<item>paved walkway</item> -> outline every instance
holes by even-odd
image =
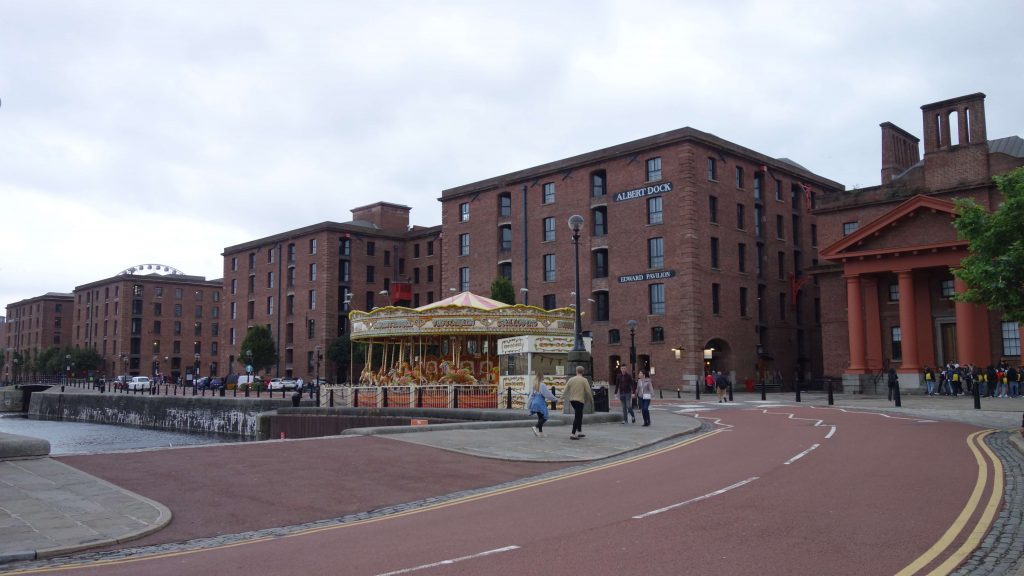
[[[362,441],[379,452],[382,441],[426,446],[452,452],[530,466],[591,461],[615,456],[696,431],[701,425],[697,419],[677,415],[708,416],[718,411],[794,402],[794,394],[773,394],[763,403],[757,394],[737,394],[733,404],[718,404],[707,396],[699,403],[692,398],[662,398],[652,407],[653,427],[618,423],[614,413],[589,416],[584,428],[586,439],[569,440],[569,427],[561,415],[555,415],[545,428],[546,438],[537,438],[529,431],[530,421],[510,423],[509,427],[465,430],[449,424],[441,430],[384,435],[387,440],[369,439],[359,441],[350,436],[327,439],[279,441],[226,446],[155,451],[146,455],[151,462],[177,459],[174,466],[210,466],[210,462],[197,456],[218,450],[220,462],[229,454],[284,447],[288,454],[318,450],[348,440],[351,447]],[[160,503],[50,458],[0,460],[0,563],[66,554],[87,548],[117,544],[145,536],[169,524],[172,513]],[[836,395],[835,408],[896,411],[937,419],[965,422],[982,427],[1014,431],[1021,426],[1024,399],[983,399],[983,410],[974,410],[972,398],[906,396],[899,410],[884,398]],[[989,557],[979,553],[973,567],[988,565],[1006,567],[1018,563],[1017,575],[1024,576],[1021,547],[998,539],[991,542]],[[1019,523],[1024,506],[1024,490],[1017,486],[1018,493],[1007,501],[1000,523]],[[519,474],[523,476],[555,468],[497,468],[486,480],[494,483]],[[803,393],[802,405],[824,407],[827,403],[824,393]],[[1024,452],[1024,443],[1016,433],[1005,436],[1004,444]],[[267,466],[285,454],[279,450],[265,455]],[[449,463],[453,471],[466,464],[460,460]],[[241,514],[262,515],[266,511],[254,509]],[[251,480],[257,484],[271,482],[262,476]],[[310,485],[320,482],[320,476],[308,478]],[[431,461],[444,460],[430,451]],[[448,486],[443,484],[430,487],[443,490]],[[182,471],[182,479],[189,478],[187,469]],[[1013,574],[1013,570],[988,572]],[[240,469],[251,470],[244,461]]]

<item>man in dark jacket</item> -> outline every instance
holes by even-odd
[[[616,392],[621,403],[623,419],[623,424],[629,423],[629,417],[635,424],[635,414],[632,405],[632,399],[635,394],[636,388],[635,382],[624,364],[615,379]]]

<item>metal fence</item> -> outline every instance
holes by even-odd
[[[498,387],[493,385],[427,385],[425,386],[389,386],[385,387],[363,386],[325,386],[320,395],[320,406],[329,407],[362,407],[385,408],[405,407],[414,408],[461,408],[494,409],[506,407],[504,401],[500,401]]]

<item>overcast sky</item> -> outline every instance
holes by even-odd
[[[889,121],[921,137],[920,105],[975,92],[985,92],[989,139],[1024,134],[1024,49],[1019,38],[1024,6],[1020,0],[861,2],[620,1],[362,2],[168,0],[98,1],[0,0],[0,307],[52,291],[65,292],[141,263],[162,263],[210,279],[222,277],[222,248],[324,220],[349,221],[352,208],[380,200],[412,206],[412,224],[439,225],[441,190],[689,125],[774,157],[787,157],[850,188],[879,184],[881,122]]]

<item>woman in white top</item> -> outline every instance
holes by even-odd
[[[637,381],[637,397],[639,405],[641,409],[644,424],[642,426],[650,426],[651,422],[649,408],[654,391],[652,382],[643,371],[639,371]]]
[[[537,372],[533,388],[528,399],[528,409],[531,414],[536,414],[538,420],[536,425],[532,427],[533,433],[539,437],[544,437],[543,425],[548,419],[548,406],[547,402],[556,400],[556,398],[547,387],[544,383],[542,374]]]

